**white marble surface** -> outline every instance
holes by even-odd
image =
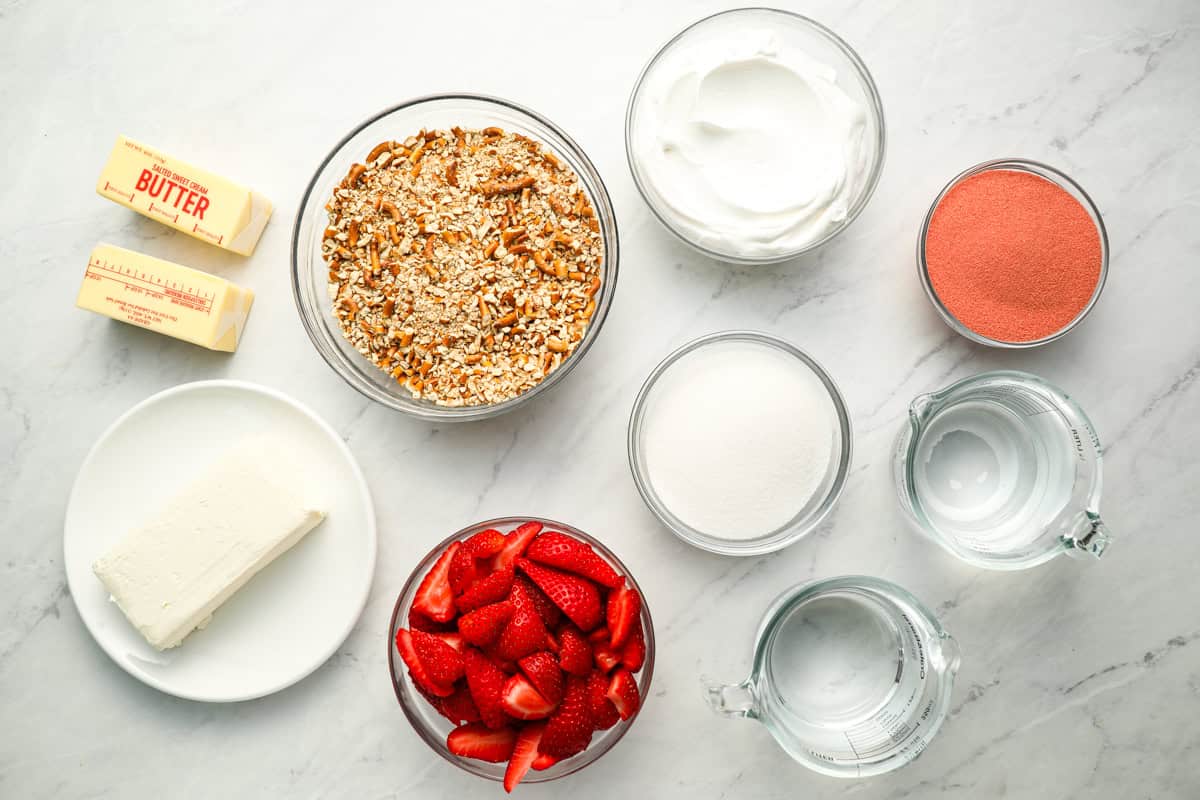
[[[711,264],[671,240],[640,202],[626,169],[621,136],[625,100],[639,68],[663,40],[720,3],[384,3],[297,9],[286,3],[127,3],[5,0],[0,6],[0,133],[6,157],[0,201],[0,255],[7,283],[0,302],[0,798],[159,797],[497,797],[501,791],[434,758],[401,716],[385,674],[384,634],[394,596],[416,559],[447,532],[485,516],[530,512],[569,520],[605,538],[638,574],[657,622],[659,661],[652,698],[628,737],[596,766],[556,784],[521,789],[525,797],[611,797],[1200,797],[1200,589],[1197,584],[1200,459],[1200,145],[1200,8],[1193,2],[814,2],[796,6],[844,34],[873,70],[885,102],[890,138],[886,168],[875,199],[845,236],[804,262],[756,271]],[[594,350],[561,387],[526,411],[472,426],[431,428],[363,400],[326,368],[302,332],[288,286],[288,241],[298,197],[317,162],[349,127],[378,109],[411,96],[455,87],[500,94],[539,109],[578,138],[607,181],[621,221],[622,267],[614,309]],[[268,699],[223,707],[176,700],[139,684],[111,663],[84,630],[64,583],[60,532],[68,488],[88,446],[119,413],[151,393],[184,381],[225,376],[261,381],[311,403],[346,439],[368,474],[382,524],[375,588],[359,625],[335,657],[305,682]],[[641,379],[666,351],[697,335],[728,327],[758,327],[793,339],[828,364],[847,396],[857,434],[854,471],[836,515],[818,534],[770,558],[732,560],[691,550],[657,525],[634,492],[624,455],[626,417]],[[748,669],[751,630],[770,597],[796,582],[852,571],[898,580],[936,609],[966,652],[951,717],[927,753],[901,772],[859,783],[822,778],[788,761],[759,725],[717,719],[701,703],[697,675],[740,678]],[[904,528],[889,485],[889,447],[911,395],[995,366],[1030,369],[1067,388],[1090,412],[1106,445],[1105,513],[1119,540],[1103,562],[1062,560],[1023,574],[990,574],[955,563]],[[912,263],[917,226],[936,190],[963,166],[1003,154],[1044,159],[1076,176],[1103,209],[1114,254],[1108,288],[1091,318],[1066,340],[1027,354],[975,348],[945,328],[924,299]],[[89,249],[100,239],[206,268],[252,286],[259,295],[242,350],[230,358],[102,319],[72,307]],[[126,132],[239,178],[277,201],[277,213],[252,259],[223,254],[96,197],[92,185],[117,132]]]

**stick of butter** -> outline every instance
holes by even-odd
[[[84,280],[76,301],[78,307],[214,350],[235,352],[254,298],[254,292],[214,275],[111,245],[101,243],[92,251]]]
[[[166,155],[159,151],[120,135],[96,186],[98,194],[183,232],[241,255],[251,255],[272,212],[272,205],[265,197],[220,176]]]
[[[279,451],[269,442],[254,441],[230,451],[142,526],[127,533],[115,546],[93,564],[93,571],[132,625],[159,651],[178,646],[194,629],[206,627],[215,611],[251,578],[323,521],[325,513],[307,507],[287,488],[271,479],[262,453]]]

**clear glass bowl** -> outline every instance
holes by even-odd
[[[971,167],[957,175],[944,187],[931,204],[920,230],[917,246],[917,265],[920,278],[926,294],[941,317],[954,331],[976,343],[999,348],[1020,349],[1035,347],[1057,340],[1072,330],[1088,315],[1099,299],[1108,275],[1109,250],[1106,230],[1100,214],[1093,201],[1079,185],[1067,175],[1048,165],[1026,159],[1006,158],[987,161]],[[1074,319],[1055,333],[1037,340],[1014,342],[995,339],[976,332],[959,321],[945,306],[935,292],[928,271],[925,246],[927,234],[935,211],[947,194],[961,182],[973,176],[990,170],[1011,170],[1028,172],[1056,184],[1079,202],[1095,223],[1100,240],[1101,250],[1101,267],[1098,281],[1090,300]]]
[[[415,688],[394,644],[398,629],[407,625],[408,612],[421,580],[449,545],[489,528],[507,532],[528,521],[541,522],[547,530],[557,530],[586,542],[613,566],[643,598],[641,617],[646,647],[645,663],[636,677],[643,708],[649,696],[655,656],[654,628],[644,593],[626,566],[597,539],[570,525],[539,517],[522,516],[497,518],[466,527],[443,540],[415,567],[397,598],[389,627],[387,646],[389,674],[398,701],[416,733],[441,757],[463,770],[490,780],[499,781],[503,779],[506,763],[496,764],[460,757],[450,752],[446,745],[447,735],[455,726],[439,714]],[[587,749],[575,756],[561,761],[543,771],[530,771],[521,783],[541,783],[570,775],[591,764],[617,744],[641,713],[640,709],[632,718],[619,722],[610,729],[596,733]]]
[[[632,410],[628,430],[628,457],[635,484],[645,503],[666,527],[686,542],[709,552],[738,556],[757,556],[787,547],[813,531],[828,515],[842,493],[848,475],[852,452],[852,430],[848,411],[841,393],[831,377],[815,359],[785,340],[763,333],[751,331],[726,331],[707,335],[684,345],[670,354],[654,369],[641,388]],[[773,347],[794,358],[814,373],[827,390],[837,417],[830,467],[820,492],[784,526],[763,536],[744,540],[732,540],[707,534],[683,522],[659,497],[649,476],[642,444],[646,410],[658,380],[683,357],[701,348],[728,342],[745,342]]]
[[[471,94],[441,94],[414,99],[370,117],[347,134],[322,161],[303,195],[294,229],[292,245],[292,281],[295,300],[303,324],[317,351],[337,374],[366,397],[415,417],[431,421],[463,421],[489,418],[520,407],[558,383],[582,360],[602,328],[615,293],[618,268],[618,236],[616,219],[605,184],[589,159],[567,134],[535,112],[503,99]],[[328,269],[321,252],[321,240],[329,219],[324,206],[353,163],[360,162],[381,141],[403,139],[423,129],[448,128],[455,125],[471,128],[495,126],[533,138],[575,170],[596,211],[602,244],[601,288],[596,299],[596,310],[580,344],[562,365],[529,391],[501,403],[450,408],[413,398],[404,387],[355,350],[343,336],[327,292]]]
[[[882,172],[886,143],[883,107],[878,90],[864,62],[852,48],[831,30],[810,18],[784,10],[767,8],[740,8],[717,13],[695,22],[668,41],[644,67],[635,84],[628,103],[625,124],[626,155],[635,185],[652,212],[672,234],[708,257],[735,264],[759,265],[786,261],[822,246],[843,231],[857,218],[873,194]],[[822,237],[788,252],[763,256],[713,249],[689,236],[649,180],[635,155],[634,141],[636,128],[639,123],[639,101],[648,77],[669,51],[707,32],[710,27],[718,25],[739,25],[753,23],[788,29],[803,46],[808,55],[833,67],[837,73],[837,85],[851,98],[866,107],[869,117],[867,135],[871,148],[867,175],[843,220]]]

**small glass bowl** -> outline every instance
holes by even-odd
[[[712,553],[736,556],[758,556],[785,548],[812,532],[828,515],[841,495],[847,479],[852,453],[852,432],[849,414],[842,396],[832,378],[814,358],[785,340],[761,332],[736,330],[710,334],[687,343],[670,354],[654,369],[641,388],[632,410],[628,428],[628,457],[635,484],[645,503],[666,527],[685,542]],[[779,529],[753,539],[733,540],[712,536],[685,523],[663,503],[656,492],[648,472],[642,445],[645,416],[656,382],[683,357],[701,348],[729,342],[746,342],[775,348],[796,359],[815,374],[827,390],[837,417],[834,446],[835,455],[824,483],[824,492],[815,497],[791,520]]]
[[[387,644],[389,675],[398,701],[416,733],[439,755],[452,764],[475,775],[494,781],[503,780],[506,764],[496,764],[460,757],[450,752],[446,745],[447,736],[455,726],[439,714],[416,689],[396,649],[395,640],[398,629],[407,626],[408,612],[421,581],[451,542],[463,540],[483,530],[494,528],[506,533],[527,521],[541,522],[546,529],[566,533],[587,543],[616,569],[643,598],[641,617],[646,647],[645,663],[636,677],[643,708],[649,696],[655,656],[654,628],[644,593],[624,564],[597,539],[572,526],[544,518],[524,516],[496,518],[463,528],[436,545],[411,573],[396,601],[390,623]],[[615,746],[642,712],[640,707],[632,718],[620,721],[610,729],[596,733],[587,749],[542,771],[529,771],[522,784],[542,783],[570,775],[590,765]]]
[[[769,8],[740,8],[720,12],[701,19],[686,28],[667,42],[644,67],[635,84],[628,103],[625,124],[625,140],[627,160],[636,186],[651,211],[669,231],[682,241],[708,257],[733,264],[762,265],[786,261],[818,248],[846,229],[858,216],[871,198],[881,176],[886,148],[886,135],[881,98],[869,70],[855,51],[834,32],[810,18],[785,10]],[[755,22],[768,26],[787,27],[803,40],[806,53],[836,69],[838,86],[867,109],[869,118],[867,136],[873,145],[867,177],[843,220],[821,238],[787,252],[768,255],[754,255],[713,249],[689,237],[650,182],[634,154],[634,134],[638,124],[639,102],[648,77],[669,51],[703,33],[712,25],[746,25]]]
[[[352,129],[322,161],[304,193],[294,227],[291,256],[293,292],[302,323],[320,355],[350,386],[369,398],[411,416],[435,422],[463,421],[489,418],[515,409],[556,385],[582,360],[600,332],[615,294],[619,256],[617,222],[606,187],[590,160],[571,138],[551,122],[532,111],[507,100],[475,94],[457,93],[419,97],[381,112]],[[427,400],[414,399],[397,381],[355,350],[343,335],[327,292],[328,267],[321,253],[321,241],[329,219],[324,206],[353,163],[362,161],[370,150],[381,141],[403,139],[422,130],[455,126],[477,128],[495,126],[533,138],[568,165],[578,176],[596,211],[604,253],[600,271],[602,282],[593,316],[582,340],[569,358],[532,389],[508,401],[480,406],[444,407]]]
[[[993,347],[1011,349],[1024,349],[1038,346],[1057,340],[1072,330],[1088,315],[1099,299],[1108,275],[1109,250],[1106,230],[1098,209],[1080,185],[1064,173],[1048,165],[1031,160],[1016,158],[1006,158],[982,162],[965,170],[950,180],[933,201],[922,223],[917,244],[917,266],[922,285],[928,298],[944,321],[956,332],[974,342]],[[1054,183],[1077,200],[1093,220],[1100,238],[1101,254],[1101,266],[1099,278],[1090,300],[1077,316],[1057,332],[1037,340],[1014,342],[995,339],[976,332],[959,321],[945,306],[935,292],[928,271],[925,246],[929,227],[936,210],[948,193],[963,181],[978,174],[994,170],[1010,170],[1030,173]]]

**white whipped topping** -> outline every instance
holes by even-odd
[[[865,106],[838,87],[836,69],[807,55],[781,32],[742,27],[707,36],[681,38],[650,68],[635,104],[630,146],[645,187],[673,227],[687,239],[720,255],[758,259],[787,256],[821,239],[844,220],[869,177],[876,131]]]

